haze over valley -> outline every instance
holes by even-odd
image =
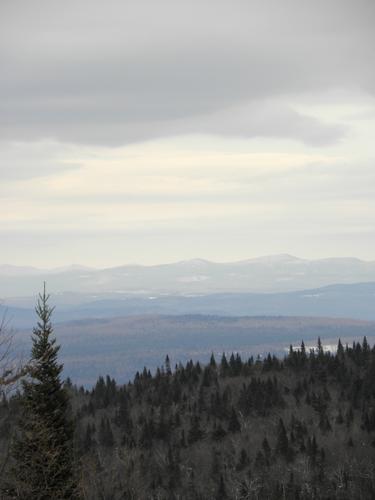
[[[147,366],[154,369],[163,362],[167,352],[174,362],[186,361],[190,358],[204,360],[213,352],[238,352],[264,355],[269,351],[283,356],[289,345],[304,339],[312,344],[319,335],[327,345],[335,345],[339,336],[350,341],[365,336],[375,340],[375,263],[352,258],[334,258],[309,261],[288,255],[274,255],[230,263],[218,263],[197,259],[156,266],[127,265],[115,268],[97,269],[76,265],[61,269],[44,270],[13,266],[0,266],[0,286],[4,298],[0,309],[12,327],[16,329],[21,348],[26,350],[35,318],[34,303],[42,282],[46,282],[55,306],[54,317],[57,332],[64,345],[62,352],[66,373],[78,381],[90,385],[100,373],[112,372],[122,382],[132,377],[139,367]]]

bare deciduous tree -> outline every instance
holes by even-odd
[[[0,324],[0,391],[3,395],[15,389],[15,385],[20,379],[20,378],[28,373],[27,364],[23,364],[21,359],[16,354],[14,347],[14,332],[10,327],[9,322],[4,314],[1,319]]]

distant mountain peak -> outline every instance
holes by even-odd
[[[214,263],[210,261],[205,259],[199,258],[193,258],[191,259],[185,260],[177,262],[177,264],[186,265],[192,265],[196,266],[212,264]]]
[[[245,262],[264,263],[270,263],[275,264],[289,262],[297,262],[304,261],[304,259],[299,258],[289,254],[270,254],[272,255],[268,255],[254,258],[246,260]]]

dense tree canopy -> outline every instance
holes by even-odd
[[[37,311],[42,320],[34,334],[33,356],[37,363],[32,379],[25,382],[23,394],[12,397],[0,404],[0,443],[6,443],[8,434],[1,430],[13,428],[20,407],[33,418],[21,421],[17,451],[18,477],[23,487],[40,488],[38,498],[44,498],[40,480],[35,472],[40,465],[53,486],[61,489],[56,498],[68,498],[73,495],[72,466],[79,476],[79,496],[89,499],[281,499],[371,499],[375,497],[375,351],[365,340],[344,346],[339,341],[336,353],[325,352],[319,339],[316,349],[308,350],[303,343],[299,349],[291,348],[284,360],[271,355],[261,358],[243,360],[238,354],[222,355],[218,362],[213,354],[207,366],[192,361],[172,367],[170,358],[153,376],[147,368],[137,373],[132,383],[119,387],[111,376],[100,377],[92,390],[75,387],[69,379],[65,384],[75,416],[74,453],[72,458],[66,394],[60,383],[61,367],[57,362],[58,347],[51,338],[50,311],[43,297]],[[35,435],[42,454],[34,453],[29,435]]]

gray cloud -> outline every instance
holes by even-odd
[[[322,93],[329,89],[343,88],[375,93],[375,70],[372,61],[374,38],[375,3],[371,0],[343,0],[304,2],[295,0],[275,1],[191,2],[169,1],[145,2],[84,0],[59,2],[51,0],[3,0],[0,9],[0,59],[2,71],[0,86],[0,137],[4,140],[36,140],[47,137],[69,142],[108,144],[119,144],[184,133],[207,133],[246,137],[261,136],[292,138],[313,145],[324,145],[337,141],[345,132],[339,124],[326,124],[297,112],[288,103],[303,93]]]

